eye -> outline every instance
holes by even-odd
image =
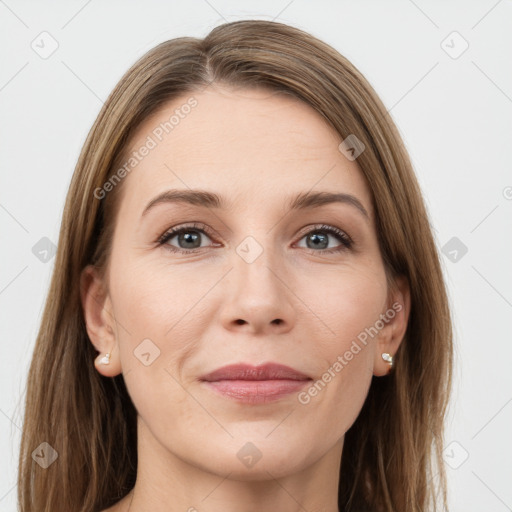
[[[352,248],[353,242],[351,238],[344,232],[334,226],[324,225],[315,226],[302,237],[301,240],[306,239],[306,248],[311,249],[316,253],[332,253],[347,250]],[[333,248],[327,248],[330,238],[336,239],[342,244]]]
[[[158,240],[158,245],[166,245],[167,249],[173,252],[189,253],[205,247],[201,244],[201,239],[205,236],[209,239],[208,230],[204,224],[198,223],[193,224],[171,229],[163,234]],[[168,243],[175,238],[178,246]]]
[[[165,248],[172,252],[181,253],[195,253],[209,245],[202,245],[202,239],[205,237],[211,240],[208,227],[201,223],[192,223],[192,224],[170,229],[161,236],[158,240],[158,245],[165,245]],[[306,239],[306,247],[301,246],[315,253],[334,253],[351,249],[353,245],[352,239],[343,231],[333,226],[321,224],[315,226],[303,235],[300,241]],[[333,239],[339,240],[340,244],[332,248],[328,248],[329,243]],[[169,243],[174,239],[176,243]]]

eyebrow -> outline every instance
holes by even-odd
[[[324,205],[335,203],[347,204],[353,206],[364,216],[366,221],[370,221],[370,217],[364,206],[355,196],[345,193],[335,193],[334,192],[304,192],[290,198],[286,203],[289,210],[293,211],[317,208]],[[141,216],[145,215],[158,204],[167,203],[182,203],[216,209],[224,209],[226,203],[221,196],[211,192],[203,190],[167,190],[157,196],[148,203]]]

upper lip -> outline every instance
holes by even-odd
[[[225,366],[215,370],[201,377],[200,380],[206,381],[235,380],[280,380],[284,379],[289,380],[309,380],[310,377],[290,367],[276,363],[269,363],[258,366],[242,363]]]

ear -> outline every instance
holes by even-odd
[[[91,342],[99,353],[94,362],[97,371],[104,376],[111,377],[121,374],[121,367],[114,319],[112,304],[104,282],[97,269],[93,265],[89,265],[81,272],[80,287],[80,293],[87,333]],[[108,352],[110,356],[109,364],[103,364],[102,360]]]
[[[397,351],[404,337],[407,328],[410,311],[410,289],[408,281],[405,276],[399,276],[395,278],[396,286],[389,293],[385,311],[383,311],[380,318],[385,325],[379,332],[376,342],[373,374],[376,376],[383,376],[388,374],[390,370],[390,364],[382,358],[382,353],[388,353],[394,358]]]

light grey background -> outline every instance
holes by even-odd
[[[512,510],[512,371],[512,348],[509,331],[512,308],[511,238],[512,228],[512,4],[511,0],[451,1],[259,1],[241,2],[216,0],[123,2],[76,1],[35,2],[0,0],[0,28],[2,63],[0,70],[1,146],[0,217],[3,263],[0,267],[1,348],[0,359],[0,512],[16,510],[16,473],[25,380],[54,261],[43,262],[33,251],[45,236],[56,245],[65,196],[79,151],[102,103],[121,76],[136,59],[161,41],[184,35],[203,37],[217,24],[244,18],[274,19],[300,27],[334,46],[363,72],[388,107],[407,145],[425,196],[442,257],[455,322],[456,362],[454,388],[446,432],[451,511],[471,512]],[[59,46],[50,57],[41,53],[51,50],[52,38]]]

